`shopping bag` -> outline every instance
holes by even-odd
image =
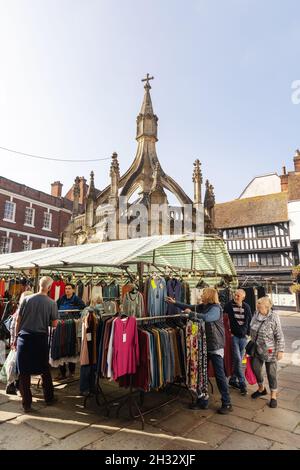
[[[247,355],[247,359],[245,373],[245,377],[247,381],[250,385],[253,385],[257,383],[257,381],[254,373],[252,367],[251,361],[251,357],[248,357]]]
[[[16,362],[17,360],[17,353],[15,350],[11,350],[9,354],[6,359],[5,364],[4,362],[3,369],[5,366],[5,370],[7,378],[7,382],[8,384],[14,382],[18,378]]]
[[[0,374],[0,382],[5,383],[6,385],[7,381],[6,369],[4,365],[1,367]]]

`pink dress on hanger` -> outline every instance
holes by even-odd
[[[119,318],[116,319],[114,325],[113,352],[113,370],[114,380],[116,380],[120,377],[127,374],[135,374],[139,360],[139,348],[137,324],[135,317],[128,317],[123,319]]]

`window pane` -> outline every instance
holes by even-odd
[[[274,262],[274,266],[280,266],[281,264],[281,256],[279,255],[274,255],[274,259],[273,257]]]
[[[234,255],[233,257],[232,255],[232,260],[235,266],[237,266],[244,267],[249,266],[249,262],[248,255]]]
[[[256,232],[258,237],[264,237],[275,236],[275,226],[271,225],[267,225],[265,226],[260,226],[256,228]]]
[[[4,215],[4,219],[6,219],[14,221],[14,213],[15,203],[14,203],[10,201],[6,201],[5,204]]]
[[[0,252],[1,254],[10,253],[11,249],[11,239],[6,237],[1,237],[0,244]]]
[[[47,212],[45,212],[44,215],[44,219],[43,228],[50,229],[51,229],[52,214]]]
[[[33,219],[34,209],[30,208],[26,208],[25,211],[25,224],[32,225],[33,225]]]
[[[262,266],[266,266],[267,264],[267,259],[265,255],[261,255],[260,258],[260,263]]]

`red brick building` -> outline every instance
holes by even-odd
[[[59,181],[52,184],[51,195],[34,189],[5,178],[0,176],[0,253],[7,253],[42,248],[48,246],[58,246],[60,238],[60,234],[66,227],[72,216],[73,202],[66,197],[62,197],[62,185]]]

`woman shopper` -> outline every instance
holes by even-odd
[[[271,394],[271,399],[268,405],[272,408],[277,408],[277,362],[282,359],[284,351],[284,339],[279,316],[272,309],[272,303],[269,297],[262,297],[257,302],[257,310],[252,319],[250,326],[250,332],[251,338],[255,345],[254,353],[252,359],[252,368],[257,380],[258,386],[258,390],[250,396],[254,399],[268,394],[264,384],[264,379],[262,371],[264,363],[266,368],[267,376]]]
[[[202,303],[198,305],[189,305],[177,302],[172,297],[167,297],[167,302],[171,303],[185,311],[185,313],[190,313],[189,318],[194,321],[204,320],[205,326],[208,355],[208,360],[211,360],[215,375],[218,388],[221,395],[222,405],[218,412],[220,414],[227,414],[233,410],[231,403],[230,395],[225,373],[224,362],[224,357],[225,335],[223,320],[223,313],[219,301],[217,289],[212,288],[204,288],[201,298]],[[197,402],[190,407],[193,409],[208,409],[208,396],[204,397],[198,397]]]

